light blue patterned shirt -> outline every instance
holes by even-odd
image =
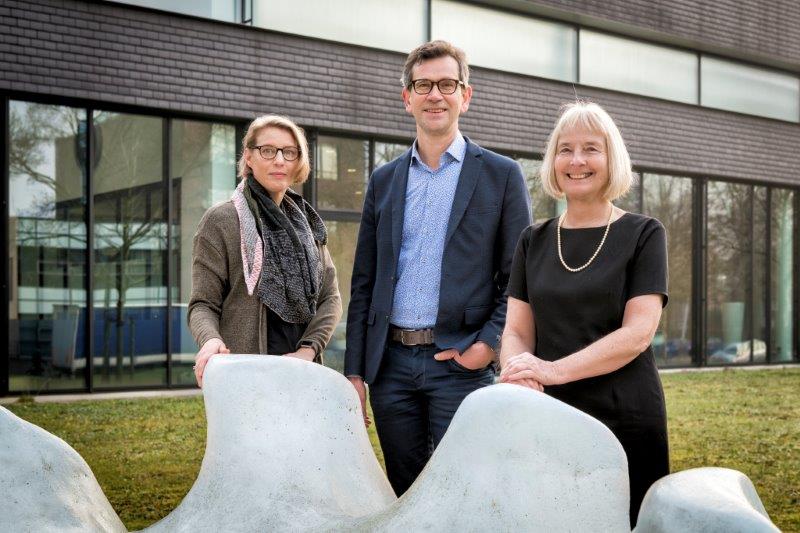
[[[465,139],[458,131],[456,137],[446,151],[440,157],[438,169],[434,171],[423,162],[417,151],[417,142],[413,144],[406,191],[401,249],[397,269],[397,279],[390,322],[398,327],[416,329],[434,327],[437,318],[441,275],[441,267],[448,222],[467,146]]]

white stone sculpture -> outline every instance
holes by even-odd
[[[329,530],[386,531],[405,533],[412,531],[488,531],[589,532],[629,532],[629,492],[626,456],[620,444],[607,427],[595,419],[547,395],[510,384],[499,384],[476,391],[464,400],[433,457],[409,491],[397,502],[380,513],[360,520],[331,525]]]
[[[544,394],[510,384],[493,385],[470,394],[461,405],[439,447],[408,493],[397,500],[373,453],[364,425],[357,396],[349,382],[333,370],[297,359],[283,357],[228,355],[212,358],[204,374],[204,395],[208,428],[206,450],[198,479],[175,511],[145,531],[154,532],[371,531],[407,533],[414,531],[531,531],[551,533],[563,531],[629,532],[627,466],[624,451],[612,433],[599,421]],[[124,528],[83,459],[62,440],[0,408],[0,531],[86,531],[123,532]],[[655,484],[645,497],[635,533],[710,532],[776,532],[749,479],[738,471],[705,467],[669,475]]]
[[[331,369],[294,358],[261,356],[227,355],[212,358],[204,372],[204,395],[208,427],[206,451],[198,478],[186,497],[172,513],[145,531],[152,532],[289,531],[312,530],[329,521],[362,516],[382,510],[395,500],[395,496],[373,452],[363,422],[357,397],[349,381]]]
[[[0,406],[0,531],[29,532],[123,532],[127,531],[102,491],[89,467],[79,454],[61,439],[22,419]]]
[[[727,468],[706,467],[687,470],[666,476],[655,483],[648,491],[644,498],[634,533],[772,533],[780,531],[771,521],[750,479],[741,472]]]

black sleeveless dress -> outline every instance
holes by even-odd
[[[665,229],[658,220],[640,214],[627,213],[612,223],[605,243],[595,260],[584,270],[574,273],[566,270],[559,261],[557,247],[557,218],[527,228],[520,237],[513,261],[507,295],[529,303],[533,311],[536,333],[535,355],[550,362],[574,353],[621,327],[626,302],[633,297],[648,294],[661,294],[665,306],[667,302],[667,262]],[[669,472],[668,444],[664,396],[651,346],[626,365],[611,373],[562,385],[545,387],[546,393],[575,407],[600,420],[615,434],[627,454],[631,493],[631,526],[635,524],[642,498],[652,483]],[[564,261],[573,268],[584,264],[594,252],[605,231],[604,227],[561,230]]]

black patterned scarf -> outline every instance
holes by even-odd
[[[317,244],[327,244],[327,231],[322,220],[313,208],[298,194],[288,189],[280,205],[276,205],[268,193],[251,175],[241,191],[255,219],[259,235],[263,243],[263,261],[258,284],[257,294],[260,300],[283,320],[290,323],[308,323],[316,313],[317,305],[323,274],[323,267]]]

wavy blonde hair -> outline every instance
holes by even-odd
[[[608,182],[603,193],[605,199],[613,201],[625,195],[635,181],[635,175],[632,171],[630,157],[620,131],[608,113],[597,104],[584,101],[577,101],[562,106],[560,116],[548,140],[540,172],[542,187],[545,193],[556,199],[562,199],[565,195],[558,185],[555,170],[555,159],[559,137],[563,131],[578,128],[604,136],[606,145],[608,166]]]
[[[294,185],[306,182],[310,173],[310,160],[308,144],[304,131],[291,120],[279,115],[262,115],[253,120],[250,124],[244,136],[242,143],[242,151],[237,165],[238,171],[238,176],[244,179],[250,176],[252,172],[245,159],[245,150],[255,149],[255,139],[260,131],[269,127],[276,127],[288,131],[293,137],[300,150],[299,164],[293,180]]]

